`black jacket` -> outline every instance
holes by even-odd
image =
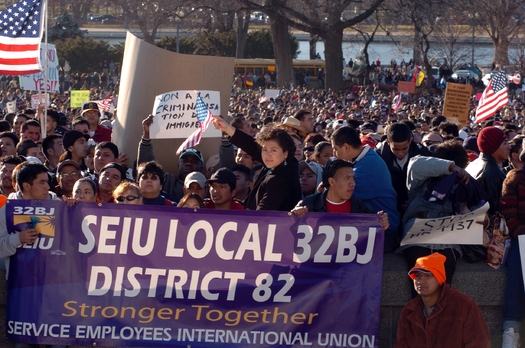
[[[408,159],[404,167],[402,168],[394,164],[395,157],[391,150],[389,145],[384,141],[377,145],[376,151],[385,162],[391,175],[393,187],[397,194],[397,209],[400,213],[402,218],[405,211],[402,207],[403,204],[408,201],[408,190],[406,185],[407,179],[407,170],[410,159],[418,155],[427,156],[432,156],[429,150],[424,147],[413,142],[411,142],[408,154]]]
[[[251,210],[268,210],[289,211],[293,209],[302,196],[299,178],[298,163],[292,152],[284,162],[272,170],[265,167],[262,170],[254,185],[253,189],[245,200],[245,208]],[[261,153],[261,149],[251,136],[241,131],[236,131],[231,139],[231,143],[241,148],[254,159],[262,163]]]
[[[489,201],[490,205],[489,214],[492,214],[498,211],[498,207],[502,191],[502,184],[505,179],[505,175],[498,165],[495,159],[490,155],[483,153],[481,153],[479,157],[467,166],[466,171],[479,182],[485,191],[490,196]]]
[[[306,206],[309,212],[327,212],[325,203],[326,199],[327,189],[322,193],[317,193],[306,197],[296,205],[300,207]],[[351,211],[348,213],[358,213],[373,214],[377,212],[374,212],[366,206],[359,200],[353,197],[351,199]]]

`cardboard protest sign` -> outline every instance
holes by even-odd
[[[142,134],[142,127],[141,122],[151,113],[156,96],[170,91],[181,90],[206,90],[219,91],[224,115],[228,110],[234,67],[234,58],[219,57],[179,54],[165,50],[145,42],[128,32],[126,39],[122,70],[123,72],[120,85],[117,117],[113,128],[112,141],[118,146],[120,151],[126,153],[130,159],[129,166],[137,156],[137,146]],[[152,144],[156,159],[163,165],[165,171],[176,174],[178,170],[178,161],[174,158],[176,150],[185,139],[154,139]],[[214,138],[204,138],[197,148],[202,152],[205,159],[216,153],[220,143],[220,137]]]
[[[42,100],[40,99],[40,95],[38,94],[34,94],[32,95],[31,96],[31,106],[33,109],[37,109],[38,105],[42,103],[46,102],[46,97],[43,93],[42,96]],[[48,97],[47,99],[47,103],[46,107],[49,107],[50,105],[50,99],[52,99]]]
[[[72,90],[70,93],[70,106],[73,108],[78,108],[82,106],[84,102],[88,102],[90,99],[90,91],[88,90]]]
[[[44,72],[33,74],[20,76],[20,87],[25,90],[38,91],[59,92],[59,64],[57,51],[54,44],[48,44],[47,58],[48,60],[47,83],[47,88],[46,90]],[[46,46],[42,44],[40,49],[41,51],[41,61],[43,65],[45,61],[44,51]]]
[[[6,107],[7,113],[15,113],[16,111],[16,100],[14,100],[6,103]]]
[[[265,89],[265,95],[268,99],[273,98],[275,99],[276,98],[279,96],[279,92],[281,92],[277,89]]]
[[[488,202],[481,207],[467,214],[449,216],[440,218],[422,219],[417,218],[405,237],[401,242],[401,246],[415,244],[451,244],[474,245],[482,245],[484,232],[483,223],[485,219],[485,215],[489,208]]]
[[[400,92],[415,93],[416,89],[416,83],[414,82],[399,81],[398,84],[398,91]]]
[[[470,85],[460,84],[448,82],[446,87],[443,111],[443,115],[461,127],[465,126],[468,120],[470,109],[470,102],[472,94],[472,86]]]
[[[212,114],[217,116],[221,114],[220,101],[220,92],[216,91],[201,91],[182,90],[178,91],[173,91],[159,95],[155,99],[152,114],[155,118],[153,123],[150,128],[150,139],[186,139],[200,126],[196,115],[196,109],[195,105],[197,96],[200,95],[202,99]],[[202,137],[221,137],[221,132],[212,127],[208,127],[204,133],[202,133]]]

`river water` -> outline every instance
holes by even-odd
[[[391,59],[395,59],[399,64],[403,59],[407,62],[412,58],[413,48],[405,47],[388,42],[372,42],[368,49],[370,61],[374,61],[379,58],[382,64],[389,64]],[[474,59],[475,64],[481,67],[488,67],[494,58],[494,49],[491,45],[483,44],[475,44]],[[357,54],[358,55],[364,44],[356,42],[342,42],[343,56],[347,63],[351,57],[354,61]],[[305,60],[309,59],[309,46],[308,41],[299,41],[299,54],[297,59]],[[464,56],[463,63],[470,63],[472,58],[472,46],[466,44],[461,50],[461,54]],[[321,41],[316,43],[316,50],[324,60],[324,42]],[[442,63],[444,54],[435,51],[431,51],[431,56],[436,58]],[[105,39],[111,45],[125,41],[124,39]],[[514,56],[517,56],[516,49],[509,48],[509,57],[512,62]]]
[[[379,58],[382,64],[389,64],[391,59],[395,59],[399,65],[403,58],[407,62],[412,58],[413,52],[412,48],[403,47],[392,43],[372,42],[369,46],[368,51],[370,61],[374,61]],[[490,45],[482,44],[484,45],[475,45],[474,56],[474,61],[476,65],[483,67],[490,65],[494,58],[494,48]],[[364,45],[356,42],[343,42],[342,46],[344,59],[348,62],[350,58],[354,59],[359,54],[360,50]],[[300,53],[297,59],[309,59],[309,45],[307,41],[299,41],[299,47]],[[472,58],[472,46],[467,45],[460,50],[464,58],[464,63],[470,63]],[[324,42],[318,42],[316,45],[316,51],[320,54],[322,59],[324,59]],[[442,62],[444,54],[435,51],[431,53],[431,57],[435,57]],[[515,49],[510,48],[509,51],[509,57],[511,60]]]

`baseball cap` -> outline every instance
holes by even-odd
[[[100,170],[100,174],[101,174],[108,169],[113,168],[119,170],[119,171],[121,175],[121,181],[122,181],[126,180],[127,176],[126,175],[126,169],[121,165],[115,162],[110,162],[112,163],[109,163]]]
[[[203,165],[204,163],[204,159],[201,152],[198,150],[194,148],[188,148],[188,149],[183,150],[179,157],[179,161],[183,157],[187,155],[192,155],[196,157],[200,160]],[[202,187],[204,187],[203,185]]]
[[[100,111],[97,103],[95,102],[88,102],[84,104],[82,108],[82,116],[85,112],[93,110],[98,112],[100,115]]]
[[[407,274],[413,279],[415,279],[415,272],[422,272],[428,274],[432,274],[436,279],[440,285],[444,285],[446,278],[446,273],[444,265],[446,257],[440,253],[434,252],[433,254],[426,256],[418,258],[414,266]]]
[[[74,166],[76,169],[80,171],[81,169],[79,165],[76,161],[70,160],[65,160],[61,162],[60,162],[57,167],[57,173],[64,167],[70,165],[70,166]]]
[[[83,137],[87,142],[89,139],[89,134],[85,134],[79,131],[75,130],[70,130],[65,133],[63,139],[63,146],[66,151],[71,146],[79,139]]]
[[[304,161],[300,161],[299,164],[299,175],[305,168],[309,168],[317,177],[317,182],[319,183],[322,179],[323,169],[321,165],[316,162],[312,161],[308,162]]]
[[[234,190],[236,187],[236,177],[234,173],[232,171],[225,167],[221,168],[220,168],[211,175],[210,179],[207,180],[206,183],[210,184],[214,183],[227,184],[230,186],[231,190]]]
[[[206,177],[200,172],[190,172],[186,177],[184,183],[184,187],[188,189],[190,185],[195,182],[198,183],[201,188],[205,188]]]
[[[348,126],[348,123],[344,120],[340,119],[335,121],[334,121],[332,125],[332,126],[334,130],[340,127]]]

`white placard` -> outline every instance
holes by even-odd
[[[47,91],[52,92],[59,92],[59,64],[57,51],[55,45],[51,44],[48,44],[48,72],[47,77],[48,81],[47,86]],[[36,91],[46,91],[44,76],[44,72],[39,73],[20,76],[20,87],[25,90]],[[45,47],[43,43],[40,49],[42,65],[45,61],[44,53]]]
[[[265,97],[269,98],[268,99],[272,98],[276,99],[279,95],[280,90],[276,89],[265,89]]]
[[[31,104],[32,108],[36,110],[37,109],[39,104],[40,104],[40,95],[38,94],[35,94],[31,95]],[[47,107],[51,106],[50,105],[50,98],[47,98]],[[41,95],[43,99],[42,104],[46,98],[45,99],[45,95]]]
[[[401,242],[401,246],[415,244],[449,244],[472,245],[482,245],[484,232],[483,223],[487,212],[489,208],[488,202],[481,207],[467,214],[449,216],[441,218],[425,219],[416,219],[413,225]]]
[[[525,235],[520,235],[519,234],[518,239],[520,254],[522,270],[524,285],[525,287]]]
[[[199,122],[197,118],[195,110],[196,99],[199,94],[213,115],[220,115],[220,92],[202,90],[198,91],[192,90],[180,90],[166,93],[156,96],[152,113],[154,120],[150,128],[150,139],[175,139],[180,138],[187,139],[199,126]],[[202,135],[202,137],[221,137],[221,132],[210,126]]]
[[[6,103],[7,114],[8,113],[15,113],[16,111],[16,100],[14,100]]]

